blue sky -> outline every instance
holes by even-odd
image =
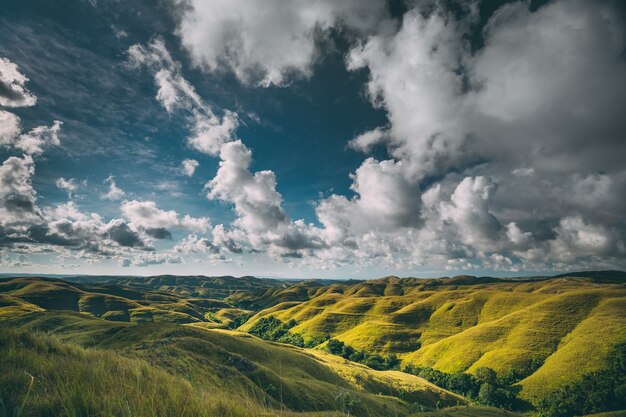
[[[347,1],[343,3],[297,1],[284,8],[278,2],[163,0],[157,2],[77,1],[5,1],[0,19],[1,88],[3,181],[0,262],[5,271],[138,274],[190,273],[302,277],[373,277],[390,274],[432,276],[462,273],[514,275],[578,269],[623,267],[624,243],[625,127],[618,110],[626,102],[623,6],[605,1],[596,9],[583,2],[425,2]],[[197,168],[185,174],[181,164],[190,159]]]

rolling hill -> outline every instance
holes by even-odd
[[[595,391],[604,389],[601,382],[616,359],[616,350],[626,346],[626,282],[624,273],[614,271],[570,274],[564,276],[508,279],[465,276],[435,279],[389,277],[367,281],[276,281],[253,278],[160,276],[154,277],[7,277],[0,280],[0,415],[221,416],[275,415],[288,416],[337,416],[341,415],[370,416],[460,417],[467,416],[521,416],[513,412],[482,406],[411,374],[398,371],[408,366],[460,378],[491,367],[499,379],[506,380],[532,413],[533,404],[544,416],[575,416],[576,411],[559,411],[553,398],[579,394],[582,382],[595,384]],[[393,370],[377,370],[328,353],[330,338],[361,354],[395,355],[402,363]],[[270,318],[306,342],[307,349],[263,340],[248,333]]]
[[[626,284],[614,272],[606,279],[599,273],[578,277],[570,275],[552,278],[511,280],[462,276],[435,280],[401,279],[394,277],[352,284],[334,284],[321,288],[308,301],[279,303],[258,313],[240,328],[247,331],[262,318],[272,316],[284,322],[294,319],[297,324],[290,330],[305,338],[335,338],[354,348],[382,354],[397,354],[403,363],[433,368],[446,372],[472,372],[481,367],[493,368],[499,375],[515,374],[520,377],[521,397],[536,403],[548,398],[554,390],[588,373],[604,369],[615,347],[626,342]]]
[[[215,323],[201,319],[203,303],[198,300],[186,301],[175,294],[167,295],[158,291],[139,291],[119,285],[93,283],[88,285],[47,278],[17,278],[1,281],[0,333],[0,387],[0,409],[5,415],[25,404],[19,415],[147,415],[232,416],[265,415],[279,412],[283,415],[334,415],[343,408],[337,394],[342,393],[354,403],[350,406],[357,415],[375,416],[388,414],[407,415],[414,409],[429,409],[468,403],[464,398],[444,390],[420,378],[396,371],[376,371],[320,351],[314,352],[286,345],[264,341],[244,333],[215,328]],[[111,311],[126,313],[115,316],[120,320],[112,320]],[[219,301],[205,300],[210,306]]]

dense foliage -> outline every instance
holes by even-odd
[[[579,380],[559,388],[550,398],[539,403],[537,407],[540,417],[566,417],[578,415],[592,414],[609,411],[626,409],[626,344],[621,344],[616,347],[607,369],[583,375]]]
[[[509,382],[511,378],[499,378],[494,370],[485,367],[477,369],[474,375],[463,373],[447,373],[431,368],[408,365],[404,367],[403,371],[423,378],[441,387],[469,398],[480,404],[504,408],[509,410],[522,408],[524,404],[516,397],[519,390],[518,386],[514,386]]]
[[[346,359],[363,364],[377,370],[382,370],[397,369],[400,363],[399,359],[394,355],[387,355],[385,356],[373,353],[370,353],[363,350],[357,350],[336,339],[330,339],[326,346],[326,350],[333,354],[338,355]]]
[[[273,316],[259,319],[249,330],[250,333],[263,339],[283,343],[289,344],[300,347],[315,347],[326,340],[322,338],[314,338],[305,341],[303,337],[300,334],[291,332],[290,329],[297,325],[296,320],[290,320],[285,323],[282,322]]]

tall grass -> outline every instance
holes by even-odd
[[[112,351],[93,349],[84,349],[66,344],[51,336],[20,331],[6,330],[0,336],[0,417],[56,416],[77,417],[95,416],[100,417],[188,417],[229,417],[275,415],[275,411],[262,406],[244,396],[233,398],[222,392],[213,392],[193,386],[183,378],[171,375],[140,360],[126,358]]]

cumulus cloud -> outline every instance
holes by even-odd
[[[181,170],[183,174],[190,177],[194,175],[195,172],[199,165],[199,161],[192,159],[186,159],[182,161],[181,166]]]
[[[145,46],[137,44],[131,46],[127,52],[129,66],[136,68],[146,67],[154,73],[154,81],[158,89],[156,99],[169,113],[179,110],[187,113],[191,134],[187,139],[188,145],[201,152],[214,156],[218,155],[222,144],[231,140],[239,122],[236,112],[225,111],[221,118],[214,113],[211,107],[202,100],[193,87],[182,75],[180,64],[172,59],[163,41],[159,39],[155,39]]]
[[[280,205],[282,200],[281,195],[276,190],[276,181],[273,171],[261,171],[254,173],[250,172],[249,168],[252,161],[252,152],[239,140],[222,145],[220,154],[221,162],[215,177],[206,184],[208,199],[217,199],[233,203],[238,216],[237,224],[247,231],[252,233],[275,229],[286,219],[285,214]]]
[[[10,147],[14,144],[15,140],[19,135],[21,131],[20,120],[18,116],[12,113],[0,110],[0,146],[6,147]]]
[[[106,193],[101,194],[101,198],[107,200],[114,201],[122,199],[126,194],[122,189],[117,186],[114,176],[110,176],[103,182],[109,186],[109,187]]]
[[[489,210],[489,204],[496,190],[496,186],[490,179],[482,177],[465,177],[458,185],[451,196],[451,202],[442,206],[441,211],[443,220],[451,220],[458,227],[460,239],[475,248],[488,248],[498,241],[498,236],[501,226],[498,220]]]
[[[240,118],[228,110],[217,112],[200,97],[160,39],[128,48],[128,64],[149,69],[157,89],[155,97],[167,112],[185,114],[189,130],[187,144],[197,151],[221,158],[218,172],[206,185],[207,198],[232,205],[236,217],[232,224],[211,227],[207,218],[196,218],[161,209],[152,201],[124,201],[121,206],[123,219],[104,220],[70,205],[44,210],[45,220],[11,239],[36,240],[113,258],[127,266],[179,261],[189,253],[221,260],[225,253],[264,252],[275,258],[321,269],[348,264],[365,267],[383,264],[393,268],[432,267],[438,268],[515,270],[600,265],[623,265],[625,226],[622,217],[626,204],[621,197],[626,181],[622,158],[625,151],[626,123],[620,113],[626,104],[623,23],[608,3],[589,4],[582,1],[553,1],[531,12],[527,3],[515,2],[498,9],[484,28],[478,27],[477,5],[468,6],[465,15],[448,11],[438,2],[413,2],[395,25],[386,20],[386,3],[381,1],[264,2],[263,7],[241,0],[227,2],[185,0],[177,31],[193,62],[204,71],[232,71],[244,84],[279,87],[311,74],[323,39],[337,29],[350,41],[345,63],[349,71],[366,71],[369,76],[365,89],[371,104],[386,111],[389,123],[354,137],[347,146],[369,155],[376,148],[377,158],[367,157],[351,176],[351,196],[331,195],[316,202],[316,225],[290,219],[284,208],[274,171],[252,171],[252,151],[235,137]],[[0,140],[18,148],[19,118],[4,111]],[[149,246],[153,239],[172,239],[171,227],[192,232],[168,252],[158,254]],[[38,219],[33,188],[26,179],[15,193]],[[180,172],[192,177],[199,163],[191,158],[182,162]],[[107,198],[119,201],[124,195],[110,176]],[[21,177],[30,178],[28,156],[10,162],[22,166]],[[477,30],[481,30],[481,45],[468,43]],[[388,156],[379,157],[383,146]]]
[[[207,198],[219,200],[233,204],[237,217],[233,224],[235,230],[227,232],[221,227],[213,230],[217,242],[223,244],[232,252],[240,252],[237,240],[245,242],[254,250],[263,250],[274,256],[282,256],[298,253],[301,257],[300,250],[309,250],[324,245],[316,229],[300,220],[291,222],[282,207],[282,196],[276,189],[276,181],[274,173],[270,170],[251,172],[252,153],[239,139],[237,141],[223,144],[220,154],[221,162],[215,177],[206,184]]]
[[[173,251],[183,254],[203,254],[216,255],[220,253],[220,247],[213,244],[209,238],[200,237],[195,234],[190,234],[184,238],[174,246]]]
[[[531,13],[527,4],[519,2],[505,5],[493,15],[484,30],[484,46],[473,52],[466,40],[475,23],[473,9],[461,21],[441,7],[408,10],[397,31],[380,32],[350,51],[346,62],[349,70],[366,69],[370,75],[366,90],[373,104],[386,110],[390,125],[357,136],[348,145],[367,154],[375,144],[384,143],[392,159],[378,163],[368,157],[353,177],[354,199],[333,195],[321,201],[316,211],[327,235],[344,241],[344,249],[358,257],[360,252],[383,253],[383,247],[412,262],[467,267],[518,268],[520,264],[535,268],[554,266],[560,260],[597,262],[612,257],[615,266],[623,247],[615,243],[624,239],[624,225],[618,214],[624,211],[617,187],[626,186],[621,155],[625,150],[626,122],[617,112],[626,105],[626,65],[622,57],[624,48],[623,21],[608,2],[591,5],[581,1],[555,1]],[[429,187],[421,196],[421,206],[412,200],[386,198],[390,177],[372,169],[376,165],[394,167],[395,191],[413,189],[412,195],[419,195],[421,186]],[[381,204],[362,211],[373,214],[374,221],[360,214],[359,206],[366,202],[360,190],[371,190]],[[388,219],[406,219],[408,213],[416,213],[420,221],[405,223]],[[410,226],[413,240],[408,240],[402,227]]]
[[[35,204],[36,198],[36,192],[32,185],[32,177],[35,171],[35,166],[32,157],[27,154],[22,157],[9,157],[0,167],[0,225],[6,225],[14,223],[34,221],[40,217]]]
[[[35,162],[33,158],[39,156],[49,147],[60,144],[59,133],[62,125],[62,121],[54,121],[51,126],[37,126],[26,132],[22,132],[20,118],[12,113],[0,109],[0,146],[23,153],[22,157],[10,156],[0,165],[0,246],[21,254],[16,258],[7,262],[4,257],[0,261],[4,266],[17,267],[28,265],[27,255],[42,253],[57,253],[61,259],[85,259],[89,261],[111,259],[121,261],[130,257],[133,263],[142,265],[166,262],[181,262],[173,250],[153,256],[154,250],[150,245],[151,240],[171,237],[168,231],[157,226],[148,228],[129,223],[126,219],[114,218],[107,222],[99,214],[82,212],[73,200],[52,206],[40,207],[37,202],[37,194],[31,182],[35,172]],[[34,105],[37,99],[24,86],[28,80],[18,69],[16,65],[4,58],[0,58],[0,107],[25,107]],[[193,230],[210,230],[210,226],[205,218],[184,217],[175,219],[176,225]],[[70,200],[78,189],[77,179],[60,177],[56,181],[56,186],[66,191]],[[119,201],[125,194],[110,176],[105,182],[110,186],[102,198]],[[157,216],[165,213],[157,210]]]
[[[55,120],[51,126],[38,126],[26,133],[22,133],[21,122],[19,116],[0,109],[0,146],[17,149],[32,155],[39,155],[49,146],[61,144],[58,135],[63,122]],[[29,107],[36,104],[36,97],[26,89],[25,85],[29,78],[20,72],[16,64],[5,58],[0,58],[0,106],[7,107]]]
[[[205,232],[210,230],[210,226],[209,219],[205,217],[197,218],[186,215],[181,217],[175,210],[163,210],[159,209],[154,201],[141,201],[133,200],[123,202],[120,208],[123,216],[129,220],[131,226],[135,229],[147,231],[151,236],[156,237],[158,236],[171,237],[171,234],[166,233],[166,228],[181,228],[197,232]]]
[[[36,97],[26,89],[25,85],[28,79],[25,75],[20,72],[18,66],[6,58],[0,58],[0,106],[9,107],[26,107],[35,105],[36,101]]]
[[[362,34],[375,29],[380,20],[386,18],[386,2],[378,0],[347,0],[339,2],[330,0],[314,1],[297,0],[286,3],[279,0],[272,0],[261,3],[239,0],[229,2],[192,0],[184,1],[176,0],[177,4],[182,3],[186,6],[179,22],[178,34],[196,65],[208,71],[230,70],[244,83],[266,86],[275,85],[284,85],[293,77],[308,77],[318,54],[317,40],[332,28],[344,27]]]

